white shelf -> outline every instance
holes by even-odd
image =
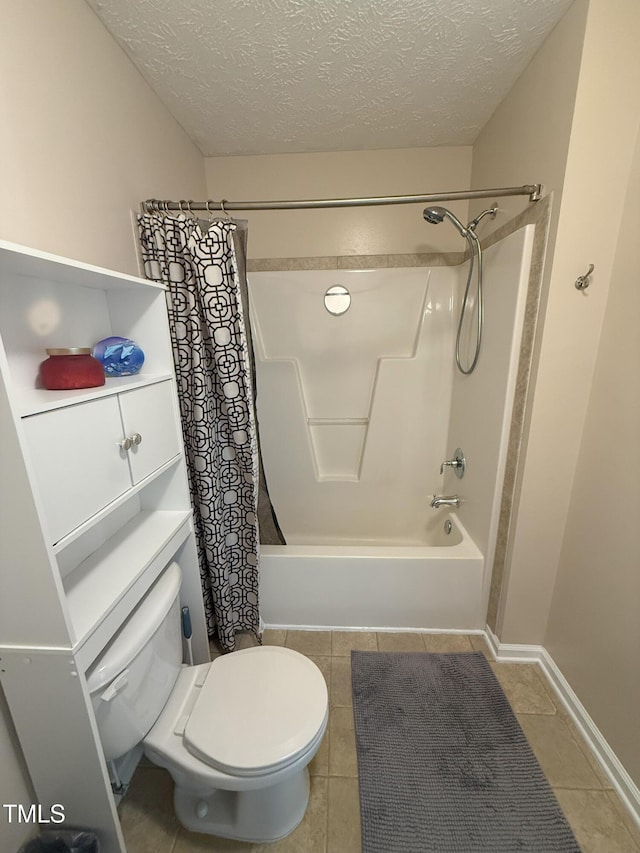
[[[117,272],[10,242],[0,240],[0,273],[21,275],[40,279],[51,282],[56,282],[106,290],[113,289],[148,287],[167,290],[163,284],[135,276]]]
[[[43,801],[52,802],[63,795],[69,820],[98,826],[109,850],[124,851],[110,782],[84,675],[172,560],[178,560],[182,570],[181,604],[191,609],[193,657],[198,664],[210,658],[187,476],[181,443],[165,285],[0,240],[0,466],[5,473],[0,573],[10,595],[0,596],[2,654],[7,663],[2,683],[33,783]],[[142,371],[133,377],[107,378],[103,387],[66,391],[37,389],[39,369],[49,347],[90,346],[114,334],[137,341],[146,355]],[[134,430],[144,436],[143,446],[123,453],[113,443]],[[63,767],[71,755],[78,772],[63,779],[52,768]]]
[[[151,483],[171,469],[176,467],[180,463],[181,455],[177,455],[169,460],[107,505],[61,539],[52,546],[53,553],[57,555],[64,551],[67,547],[101,522],[114,511],[126,503],[134,496],[145,489]]]
[[[70,619],[74,630],[76,644],[81,645],[94,633],[144,574],[147,588],[164,566],[158,564],[157,572],[147,571],[180,529],[191,517],[191,511],[143,511],[137,515],[63,580]],[[107,639],[113,632],[110,627]]]
[[[75,404],[116,394],[133,389],[150,385],[173,378],[173,373],[166,372],[157,374],[139,374],[132,376],[116,378],[106,378],[105,385],[92,388],[54,391],[43,389],[21,389],[18,404],[20,414],[23,418]]]

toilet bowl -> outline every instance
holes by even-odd
[[[179,593],[181,575],[175,562],[168,567],[86,676],[106,759],[119,758],[141,742],[148,759],[167,770],[175,781],[174,806],[178,819],[189,830],[252,842],[274,841],[290,833],[304,817],[309,797],[308,765],[318,750],[328,721],[328,698],[325,680],[314,662],[292,650],[280,647],[253,647],[217,658],[211,663],[194,666],[182,666]]]

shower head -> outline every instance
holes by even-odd
[[[443,207],[437,206],[424,208],[423,215],[424,219],[431,224],[440,224],[447,217],[465,239],[468,235],[468,231],[451,211]]]
[[[444,219],[445,208],[441,207],[431,207],[424,209],[423,214],[424,219],[431,224],[437,224],[441,223]]]

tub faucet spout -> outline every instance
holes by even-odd
[[[459,508],[460,504],[460,498],[456,495],[446,496],[438,495],[434,495],[430,505],[433,508],[438,508],[443,506]]]

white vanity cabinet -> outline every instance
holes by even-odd
[[[175,412],[173,382],[167,380],[144,387],[24,418],[24,427],[37,486],[41,497],[50,539],[54,545],[110,503],[179,455],[181,450]]]
[[[126,392],[118,396],[124,434],[132,443],[126,453],[131,475],[132,485],[136,485],[179,453],[181,448],[178,439],[178,425],[174,408],[175,393],[173,383],[163,382],[132,391]]]
[[[45,813],[54,803],[64,806],[66,826],[84,826],[99,833],[104,853],[125,853],[114,794],[98,736],[84,674],[169,563],[176,558],[183,570],[182,604],[190,606],[195,663],[210,659],[179,420],[164,288],[157,284],[0,241],[0,627],[0,678],[37,798]],[[71,391],[47,391],[38,386],[38,369],[48,347],[87,347],[112,334],[134,339],[145,352],[144,367],[135,377],[107,378],[105,386]]]

